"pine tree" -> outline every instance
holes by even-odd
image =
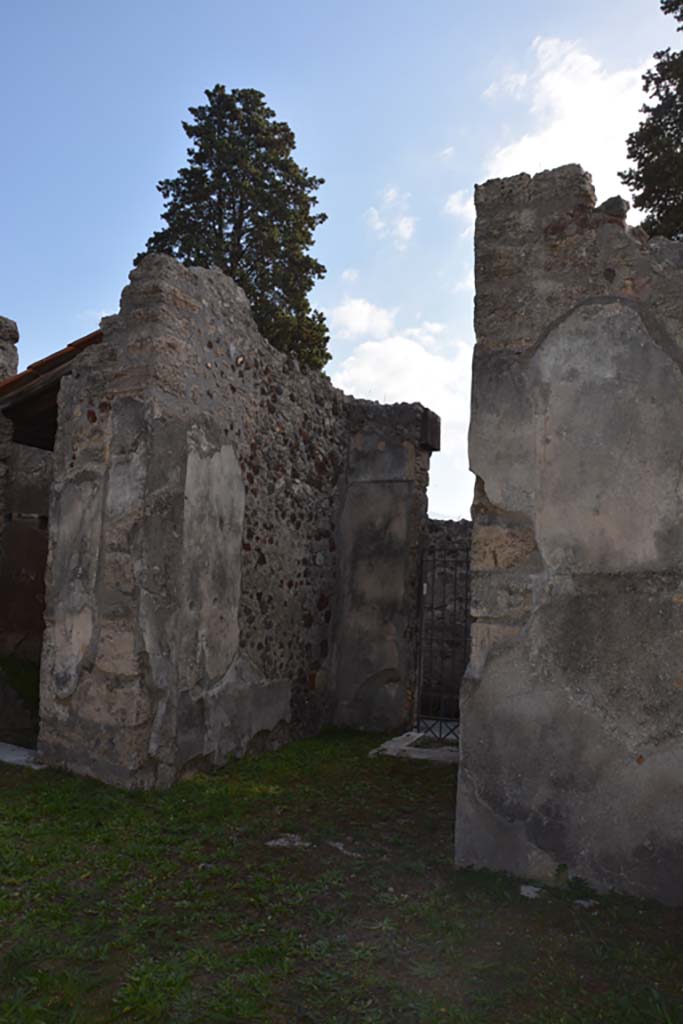
[[[679,24],[683,24],[683,0],[661,0],[661,8],[664,14],[672,14]]]
[[[668,48],[654,53],[655,65],[643,75],[643,87],[651,102],[642,106],[643,122],[627,139],[627,153],[634,166],[620,175],[621,179],[633,193],[635,207],[648,213],[642,224],[648,233],[674,238],[683,238],[683,52]],[[661,0],[662,11],[673,16],[679,24],[678,32],[683,30],[683,0]]]
[[[190,143],[187,166],[179,170],[176,177],[162,180],[156,187],[165,200],[163,216],[167,226],[149,237],[146,252],[138,255],[136,263],[148,252],[171,254],[188,266],[218,266],[245,290],[261,334],[277,349],[293,352],[303,366],[321,369],[329,359],[327,327],[323,313],[313,310],[307,296],[316,279],[323,278],[326,269],[309,254],[315,228],[326,220],[326,214],[312,212],[318,201],[315,193],[324,180],[311,175],[292,158],[296,138],[286,123],[276,121],[261,92],[253,89],[235,89],[228,93],[222,84],[205,92],[208,104],[188,109],[194,120],[182,124]]]

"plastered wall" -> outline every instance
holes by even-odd
[[[651,238],[625,224],[626,204],[615,198],[596,208],[590,176],[572,164],[551,172],[488,182],[476,190],[476,345],[474,359],[469,461],[478,481],[473,509],[472,656],[461,699],[461,751],[456,828],[456,861],[546,879],[567,871],[603,889],[612,888],[679,904],[683,902],[683,315],[683,250],[679,243]]]

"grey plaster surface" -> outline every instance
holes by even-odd
[[[461,696],[461,750],[456,829],[456,861],[549,880],[562,865],[600,890],[611,888],[683,904],[683,502],[683,249],[628,229],[617,205],[595,210],[591,182],[580,168],[572,166],[539,175],[490,182],[477,190],[477,344],[475,348],[470,459],[478,480],[473,509],[472,655]]]

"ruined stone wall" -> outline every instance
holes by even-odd
[[[18,362],[17,343],[19,339],[19,334],[16,322],[0,315],[0,381],[17,373]]]
[[[0,413],[0,541],[5,528],[8,508],[8,492],[10,476],[10,460],[11,456],[13,427],[11,421]]]
[[[44,593],[48,542],[47,519],[51,481],[52,453],[10,442],[7,447],[7,481],[4,528],[0,534],[0,741],[30,747],[36,747],[39,723],[39,669],[44,628]]]
[[[4,317],[0,317],[0,381],[16,373],[18,364],[17,344],[19,337],[17,326],[14,321]],[[0,538],[4,527],[7,505],[7,489],[9,485],[9,466],[11,450],[12,423],[0,413]]]
[[[29,514],[34,507],[35,493],[28,495],[29,481],[40,477],[41,506],[46,512],[48,487],[47,474],[38,469],[43,453],[35,454],[12,442],[13,425],[0,413],[0,659],[4,660],[0,667],[0,741],[35,746],[38,726],[36,672],[16,661],[9,673],[6,658],[8,654],[30,662],[39,660],[42,634],[43,588],[47,535],[38,516],[19,520],[18,513],[24,509]],[[0,381],[17,373],[17,345],[19,334],[15,321],[0,316]]]
[[[336,684],[329,671],[338,574],[337,523],[346,471],[352,401],[333,388],[322,375],[300,371],[295,361],[275,351],[257,334],[244,293],[219,271],[186,270],[167,257],[150,256],[137,268],[123,294],[120,314],[103,322],[104,340],[81,354],[62,383],[50,523],[47,624],[42,673],[41,752],[48,761],[127,786],[166,785],[192,765],[223,763],[228,756],[316,729],[337,714]],[[424,491],[425,480],[415,478],[414,489]]]
[[[50,491],[52,475],[52,453],[12,442],[8,446],[4,528],[0,537],[0,655],[11,654],[39,664],[43,637],[44,585],[48,538],[47,529]]]
[[[461,749],[456,835],[457,861],[548,879],[562,866],[600,888],[614,888],[675,903],[683,902],[683,549],[683,246],[625,227],[625,204],[616,198],[597,208],[589,176],[574,165],[541,174],[488,182],[476,190],[476,344],[474,362],[469,460],[478,479],[473,510],[472,657],[461,699]]]

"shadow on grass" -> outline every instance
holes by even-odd
[[[683,1021],[682,912],[624,898],[599,896],[589,909],[575,903],[587,893],[573,884],[543,890],[539,900],[523,899],[518,880],[486,872],[456,871],[451,863],[455,769],[447,766],[366,756],[378,737],[333,733],[233,764],[221,772],[189,779],[165,793],[125,793],[56,773],[0,768],[0,1023],[5,1024],[96,1024],[100,1022],[336,1024],[407,1022],[579,1024]]]

